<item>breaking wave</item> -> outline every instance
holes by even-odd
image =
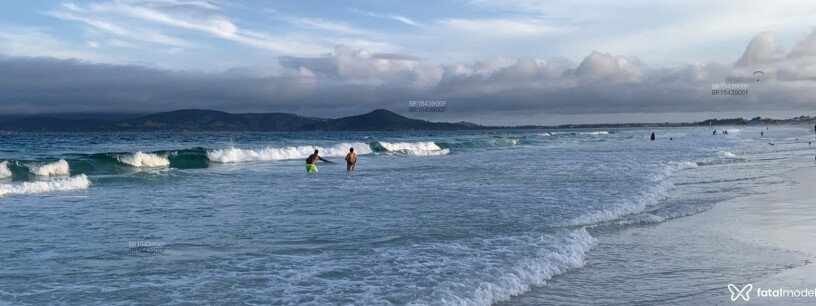
[[[450,153],[450,149],[442,148],[432,141],[422,142],[388,142],[380,141],[371,144],[375,151],[408,155],[413,156],[420,156],[443,155]]]
[[[160,156],[156,154],[148,153],[144,153],[140,151],[130,155],[119,156],[119,161],[120,161],[133,167],[141,168],[142,167],[165,167],[170,166],[170,162],[167,158]]]
[[[61,159],[55,162],[40,164],[35,164],[29,165],[29,169],[31,173],[40,176],[62,176],[69,175],[70,169],[68,162],[63,159]]]
[[[725,151],[719,151],[718,154],[723,157],[728,158],[736,158],[737,156],[737,155],[731,152]]]
[[[514,138],[500,137],[494,138],[476,139],[452,142],[433,142],[437,145],[442,149],[463,148],[485,148],[504,147],[508,147],[515,146],[519,144],[519,140]]]
[[[211,150],[207,152],[207,158],[211,161],[221,163],[233,163],[258,161],[290,160],[295,159],[304,159],[314,152],[314,150],[319,150],[321,156],[330,157],[343,157],[349,152],[349,148],[354,148],[357,154],[368,154],[372,153],[371,147],[363,143],[342,143],[331,147],[303,146],[275,148],[272,147],[260,149],[246,149],[234,148]]]
[[[6,161],[2,161],[4,162],[0,162],[0,179],[6,178],[10,178],[12,175],[12,173],[8,167],[8,162]]]
[[[0,197],[8,195],[15,195],[34,194],[58,191],[70,191],[87,189],[90,185],[90,181],[86,175],[82,174],[73,177],[41,181],[26,182],[11,184],[0,184]]]
[[[682,170],[697,168],[698,164],[694,162],[687,162],[670,162],[665,165],[662,172],[655,175],[651,178],[654,184],[645,190],[640,192],[632,197],[618,200],[608,208],[580,216],[566,223],[570,226],[589,225],[616,220],[624,216],[641,213],[646,210],[648,206],[654,206],[667,197],[669,192],[676,187],[669,179],[669,177]]]

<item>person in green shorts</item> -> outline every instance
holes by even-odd
[[[353,148],[350,148],[350,152],[346,155],[345,159],[347,162],[347,171],[354,171],[356,167],[357,158],[357,154],[355,153]]]
[[[306,169],[307,173],[315,172],[317,174],[318,170],[316,166],[316,162],[319,160],[329,163],[333,163],[319,156],[319,150],[315,150],[313,154],[309,156],[306,160]]]

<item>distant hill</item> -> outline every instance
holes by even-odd
[[[471,129],[475,127],[457,123],[438,123],[408,118],[384,109],[378,109],[369,113],[360,115],[340,118],[326,121],[312,126],[313,130],[332,131],[389,131],[412,130],[456,130]]]
[[[697,126],[723,125],[812,124],[816,123],[816,118],[805,116],[781,120],[757,117],[747,120],[742,118],[726,119],[713,119],[690,123],[663,123],[571,124],[556,126],[484,126],[468,122],[446,123],[414,119],[405,117],[385,109],[378,109],[365,114],[334,119],[307,117],[286,113],[246,113],[236,114],[218,111],[195,109],[187,109],[146,115],[128,115],[122,114],[111,116],[100,114],[68,114],[48,116],[25,116],[21,115],[0,117],[0,132],[102,132],[131,131],[138,132],[161,131],[250,131],[273,132],[324,131],[392,131],[524,129],[627,128]]]
[[[415,130],[453,130],[476,129],[482,127],[471,123],[438,123],[408,118],[384,109],[378,109],[366,114],[335,119],[314,118],[285,113],[252,113],[234,114],[220,111],[193,109],[186,109],[159,113],[127,119],[114,120],[92,119],[68,119],[49,117],[16,118],[0,122],[0,131],[29,132],[61,132],[124,131],[261,131],[280,132],[303,131],[392,131]]]

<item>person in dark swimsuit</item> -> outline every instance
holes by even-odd
[[[357,154],[355,153],[353,148],[350,148],[350,152],[346,155],[345,159],[347,162],[347,171],[355,171],[356,167],[357,158]]]

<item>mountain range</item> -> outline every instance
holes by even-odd
[[[741,118],[725,119],[711,119],[698,122],[676,123],[666,123],[570,124],[555,126],[485,126],[467,122],[450,123],[438,122],[408,118],[384,109],[378,109],[365,114],[334,119],[308,117],[287,113],[240,113],[236,114],[212,110],[187,109],[144,115],[106,114],[67,114],[48,116],[0,116],[0,131],[5,132],[139,132],[232,131],[285,132],[318,131],[396,131],[520,129],[591,128],[630,128],[729,125],[808,124],[816,124],[816,117],[804,116],[781,120],[757,117],[749,120]]]
[[[453,123],[442,123],[408,118],[387,110],[379,109],[361,115],[331,119],[308,117],[287,113],[244,113],[236,114],[212,110],[186,109],[127,118],[109,119],[68,117],[64,118],[53,116],[38,116],[9,118],[0,121],[0,131],[23,132],[81,132],[104,131],[252,131],[275,132],[312,131],[394,131],[417,130],[460,130],[485,128],[469,122]]]

